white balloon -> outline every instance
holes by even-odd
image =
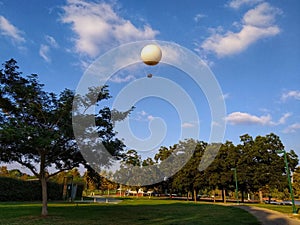
[[[154,65],[158,64],[162,57],[162,52],[158,45],[153,44],[149,44],[144,47],[141,52],[141,58],[144,63],[148,65]]]

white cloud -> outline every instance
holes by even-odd
[[[294,133],[298,130],[300,129],[300,123],[295,123],[289,126],[283,130],[283,133]]]
[[[0,17],[0,32],[1,34],[10,38],[12,38],[13,41],[20,42],[25,42],[25,39],[21,36],[22,32],[8,21],[5,17],[1,16]]]
[[[211,126],[218,127],[222,126],[221,125],[220,123],[216,121],[212,121],[211,124]]]
[[[175,48],[171,45],[165,45],[167,46],[162,46],[161,49],[163,53],[162,57],[163,59],[163,60],[171,62],[178,62],[178,61],[180,58],[180,53],[177,48]]]
[[[250,6],[254,5],[263,1],[264,0],[233,0],[229,2],[228,5],[230,7],[234,9],[238,9],[243,6],[245,5],[249,5]]]
[[[282,12],[277,8],[273,7],[267,3],[262,3],[250,10],[245,14],[241,23],[241,30],[238,32],[226,31],[228,32],[217,31],[209,37],[202,43],[201,48],[208,52],[212,52],[216,53],[220,57],[235,54],[243,51],[249,47],[252,44],[261,39],[277,35],[280,31],[280,28],[274,23],[277,15],[278,15]]]
[[[155,117],[151,115],[150,115],[146,117],[148,118],[147,119],[150,121],[154,120]]]
[[[54,48],[58,48],[59,46],[55,39],[54,38],[54,37],[47,35],[45,37],[46,41],[50,46]]]
[[[126,77],[116,76],[112,76],[114,77],[110,78],[110,81],[116,83],[123,83],[128,82],[135,79],[136,78],[132,75],[127,75]]]
[[[148,113],[143,110],[139,113],[141,114],[139,115],[146,116]]]
[[[248,125],[254,124],[261,125],[274,126],[278,125],[285,124],[287,118],[291,116],[291,113],[286,113],[276,122],[272,121],[272,118],[270,114],[265,115],[261,116],[252,115],[248,113],[240,112],[234,112],[230,114],[224,119],[228,122],[233,125],[250,124]]]
[[[192,128],[196,126],[194,123],[190,123],[186,122],[182,124],[181,127],[184,128]]]
[[[51,62],[51,59],[48,55],[49,53],[49,49],[50,50],[48,45],[42,45],[44,44],[40,45],[39,54],[46,62]]]
[[[269,27],[273,25],[274,24],[276,15],[280,15],[282,12],[280,9],[273,7],[269,4],[267,3],[262,3],[253,9],[249,10],[244,16],[243,18],[244,24],[259,27]]]
[[[290,98],[298,100],[300,100],[300,91],[294,90],[290,91],[287,92],[282,94],[281,99],[283,101],[284,101]]]
[[[75,51],[79,53],[93,57],[97,56],[100,52],[113,44],[118,44],[138,40],[153,39],[158,33],[158,31],[154,30],[148,25],[144,25],[143,28],[139,28],[133,25],[130,21],[123,18],[114,11],[112,5],[102,2],[103,3],[90,2],[79,0],[68,0],[67,5],[63,7],[64,11],[64,15],[62,17],[62,22],[70,24],[73,31],[76,35],[75,42]]]
[[[227,99],[231,96],[230,95],[229,93],[225,93],[221,96],[223,100]]]
[[[198,14],[194,17],[194,21],[197,22],[198,22],[202,19],[206,17],[206,15],[202,14],[198,13],[200,14]]]
[[[137,120],[135,121],[146,122],[153,120],[155,117],[147,112],[143,110],[141,111],[139,111],[137,112],[135,117],[131,119]]]
[[[51,47],[52,48],[58,48],[59,46],[55,39],[52,36],[46,35],[45,38],[47,44],[42,44],[40,45],[39,54],[46,62],[51,62],[51,59],[49,55]]]
[[[275,125],[285,124],[286,123],[286,119],[290,117],[292,114],[290,113],[285,113],[279,120]]]
[[[265,125],[271,122],[271,117],[270,115],[258,117],[259,116],[252,115],[247,113],[239,112],[233,112],[226,117],[226,121],[233,125],[242,124],[258,124]]]

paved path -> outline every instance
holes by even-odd
[[[238,206],[235,206],[241,208],[249,212],[255,216],[262,224],[263,225],[300,225],[300,220],[291,218],[289,217],[285,214],[271,210],[268,209],[251,206],[247,206],[242,205]]]

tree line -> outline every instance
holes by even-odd
[[[258,136],[254,138],[247,134],[240,136],[240,143],[236,145],[229,140],[217,146],[219,150],[211,164],[204,170],[199,170],[199,166],[201,162],[203,155],[207,147],[215,145],[192,139],[184,140],[170,147],[161,147],[153,158],[142,159],[136,151],[132,149],[125,154],[122,162],[126,165],[133,165],[136,167],[146,167],[150,165],[158,164],[167,159],[178,150],[178,145],[182,145],[186,149],[191,148],[188,146],[193,146],[194,150],[190,158],[184,166],[174,175],[165,179],[162,182],[142,187],[147,190],[150,189],[160,193],[166,193],[170,194],[174,193],[188,196],[190,192],[192,197],[196,200],[198,195],[218,189],[222,192],[223,201],[226,201],[226,196],[230,192],[234,192],[236,187],[235,184],[234,170],[236,170],[236,176],[241,200],[244,201],[246,194],[256,194],[262,201],[262,194],[275,197],[284,198],[289,198],[287,177],[283,155],[278,155],[278,151],[284,149],[284,147],[279,137],[275,133],[271,133],[264,136]],[[290,150],[287,154],[290,173],[294,172],[294,186],[296,193],[300,193],[298,185],[299,178],[298,157],[294,150]],[[128,168],[134,177],[138,177],[143,184],[143,174],[135,174],[136,171],[129,166],[123,166],[116,174],[124,172],[128,175]],[[134,188],[129,185],[128,188]],[[277,193],[283,193],[281,196]],[[137,184],[140,181],[136,180]]]

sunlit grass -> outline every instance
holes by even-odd
[[[258,207],[264,208],[276,211],[286,214],[290,215],[293,214],[293,210],[291,205],[281,205],[265,204],[251,204],[250,206],[252,205]],[[300,215],[299,214],[297,215],[293,215],[293,217],[300,219]],[[300,207],[298,206],[296,206],[296,209]]]

